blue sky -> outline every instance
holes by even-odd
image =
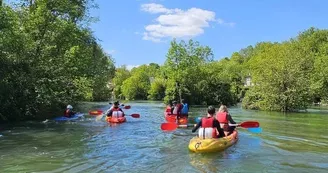
[[[216,60],[226,57],[230,57],[232,53],[237,51],[250,45],[254,45],[258,42],[265,41],[280,42],[296,36],[300,32],[305,30],[312,26],[325,30],[328,26],[328,14],[326,11],[328,4],[328,0],[212,0],[106,0],[94,0],[100,7],[91,11],[91,15],[99,18],[99,21],[91,25],[92,30],[100,42],[105,51],[113,56],[116,66],[125,65],[132,66],[151,63],[164,64],[170,41],[174,37],[181,39],[187,39],[191,38],[199,42],[212,48]]]

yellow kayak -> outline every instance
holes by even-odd
[[[203,139],[202,138],[194,137],[190,140],[189,145],[189,150],[190,150],[197,153],[214,152],[222,151],[236,143],[238,140],[238,133],[236,129],[232,134],[226,137],[222,138]]]

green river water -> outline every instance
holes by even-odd
[[[51,121],[43,122],[26,122],[0,128],[0,173],[40,172],[44,173],[67,172],[88,172],[92,173],[103,172],[166,172],[171,173],[184,172],[188,173],[197,172],[313,172],[328,172],[328,111],[316,109],[311,109],[306,113],[295,113],[287,114],[244,110],[237,106],[229,109],[235,121],[240,122],[248,120],[254,120],[259,121],[263,131],[259,134],[252,133],[244,129],[239,129],[239,141],[233,146],[219,153],[203,154],[192,153],[188,149],[189,140],[197,133],[191,133],[191,129],[178,129],[173,132],[163,132],[159,125],[165,121],[163,114],[165,105],[158,102],[130,102],[131,109],[124,111],[128,114],[138,113],[142,116],[138,118],[127,117],[127,122],[119,125],[111,125],[104,121],[96,121],[95,117],[87,116],[89,110],[99,108],[104,109],[108,108],[107,102],[97,103],[83,103],[78,110],[86,113],[85,118],[80,121],[60,123]],[[194,118],[205,112],[206,107],[191,108],[190,123],[194,123]]]

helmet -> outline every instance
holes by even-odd
[[[68,104],[67,109],[73,109],[73,108],[70,104],[69,106]]]

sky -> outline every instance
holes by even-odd
[[[284,41],[296,36],[301,32],[311,27],[322,29],[328,29],[328,12],[325,11],[328,5],[328,0],[213,0],[95,0],[99,8],[91,10],[91,15],[100,19],[95,23],[91,24],[91,28],[105,51],[113,57],[116,66],[126,65],[130,68],[143,64],[156,63],[161,65],[165,62],[167,53],[170,46],[170,42],[174,37],[178,40],[187,40],[191,39],[211,48],[214,54],[214,59],[218,60],[225,57],[230,57],[233,52],[237,52],[241,49],[251,45],[264,41],[279,42]]]

